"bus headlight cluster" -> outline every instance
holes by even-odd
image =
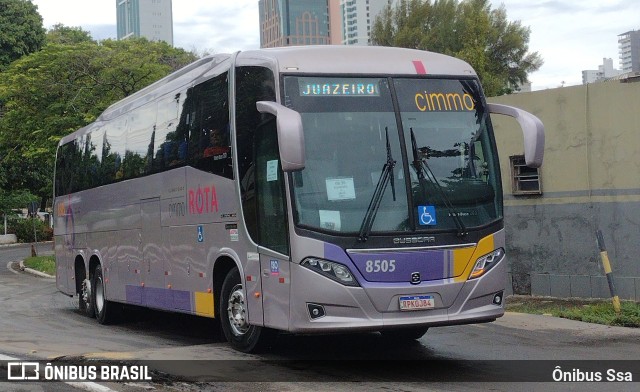
[[[468,279],[474,279],[483,276],[487,272],[495,265],[504,258],[505,252],[503,248],[499,248],[492,252],[477,259],[474,267]]]
[[[359,287],[359,285],[349,268],[341,264],[317,258],[312,258],[310,257],[305,259],[301,263],[301,265],[331,279],[347,286]]]

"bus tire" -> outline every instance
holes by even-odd
[[[118,321],[121,315],[122,309],[122,305],[111,301],[106,300],[103,275],[101,265],[97,265],[94,271],[92,282],[92,304],[95,311],[95,316],[99,323],[105,325],[112,324]]]
[[[244,297],[243,288],[238,268],[236,266],[227,273],[222,285],[219,306],[220,312],[219,312],[222,329],[225,337],[232,347],[241,352],[259,352],[271,346],[276,335],[276,331],[262,327],[248,324],[247,315],[246,302]]]
[[[408,342],[419,339],[428,331],[428,327],[410,327],[412,328],[407,328],[387,330],[379,331],[385,340],[396,342]]]

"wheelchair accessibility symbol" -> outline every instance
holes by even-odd
[[[420,225],[437,225],[435,206],[418,206],[418,220]]]

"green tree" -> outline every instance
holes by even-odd
[[[486,95],[495,96],[513,92],[519,85],[528,81],[528,75],[539,69],[543,62],[538,52],[528,52],[530,29],[521,25],[519,21],[511,22],[507,20],[507,14],[504,5],[492,10],[490,0],[400,0],[395,7],[388,5],[375,21],[371,36],[372,42],[377,45],[404,47],[439,52],[463,59],[473,66],[482,82]]]
[[[2,218],[4,229],[2,234],[7,235],[7,219],[13,212],[13,210],[18,209],[26,208],[29,202],[37,200],[37,196],[35,196],[26,190],[9,191],[5,190],[0,187],[0,214]]]
[[[43,46],[45,38],[45,32],[41,15],[37,11],[37,7],[28,0],[0,0],[0,71],[7,67],[10,63],[24,56],[37,51]]]
[[[46,44],[62,44],[71,45],[92,42],[94,41],[89,32],[84,30],[80,27],[69,27],[62,24],[56,24],[46,32]]]
[[[43,198],[50,198],[56,145],[62,137],[94,121],[101,112],[113,103],[141,89],[194,60],[194,55],[181,49],[174,48],[163,42],[150,42],[145,39],[132,39],[121,41],[83,42],[71,45],[67,44],[49,43],[40,51],[24,57],[12,63],[0,76],[0,165],[19,169],[26,178],[9,175],[7,181],[8,189],[29,189]]]

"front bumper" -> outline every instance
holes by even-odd
[[[362,331],[375,331],[415,326],[425,327],[476,323],[492,321],[504,314],[504,300],[498,304],[494,303],[494,296],[504,291],[506,282],[506,257],[479,279],[457,282],[452,279],[423,282],[417,286],[406,283],[382,283],[362,282],[364,287],[348,287],[327,278],[298,264],[291,264],[291,294],[289,331],[293,333],[316,333]],[[434,309],[411,311],[401,311],[399,307],[399,297],[409,295],[433,295],[435,304]],[[324,316],[313,319],[308,304],[321,305],[324,310]]]

